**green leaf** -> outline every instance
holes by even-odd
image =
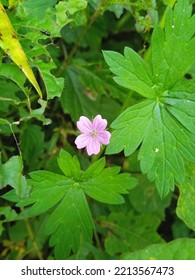
[[[61,150],[58,159],[58,164],[64,175],[57,174],[52,172],[44,171],[39,171],[31,172],[29,183],[33,188],[29,197],[18,202],[16,206],[23,207],[28,206],[21,215],[21,218],[39,215],[49,210],[48,219],[45,225],[45,231],[50,236],[50,245],[55,247],[55,254],[57,258],[63,258],[68,256],[71,250],[76,254],[82,242],[87,242],[91,241],[92,235],[93,223],[86,199],[85,194],[86,194],[99,201],[115,204],[123,203],[124,201],[121,195],[127,193],[127,191],[135,186],[136,180],[128,174],[118,174],[121,169],[117,167],[105,168],[105,159],[101,159],[94,163],[84,172],[80,170],[80,164],[76,156],[72,156],[64,150]],[[15,200],[12,194],[11,194],[2,197],[9,200]]]
[[[23,165],[22,158],[19,156],[14,156],[8,160],[5,164],[1,164],[0,162],[0,184],[1,188],[5,187],[8,185],[12,186],[15,190],[16,193],[19,197],[24,198],[29,192],[29,187],[26,181],[26,178],[22,175],[23,169]]]
[[[18,216],[18,214],[9,206],[3,206],[5,207],[0,207],[0,214],[1,220],[2,220],[4,221],[2,222],[14,221]],[[3,216],[5,218],[3,219],[2,218]]]
[[[104,168],[106,163],[105,158],[104,156],[103,158],[102,158],[95,162],[91,165],[88,168],[84,173],[82,176],[83,181],[84,180],[88,178],[92,178],[96,176],[102,172]]]
[[[186,179],[183,184],[179,186],[180,195],[179,196],[177,207],[176,211],[179,218],[183,220],[189,228],[195,231],[195,221],[194,217],[195,205],[195,165],[190,164],[192,165],[188,165],[186,177]]]
[[[45,1],[47,0],[42,0],[41,5],[39,0],[30,0],[27,2],[20,2],[19,7],[18,5],[16,16],[18,17],[16,21],[13,19],[15,26],[20,25],[25,26],[25,27],[33,30],[34,34],[29,35],[35,37],[37,42],[39,38],[43,38],[44,32],[41,34],[40,30],[44,30],[49,32],[50,36],[55,37],[59,37],[61,36],[60,32],[63,26],[67,25],[69,23],[73,20],[72,17],[73,15],[81,10],[85,9],[87,5],[87,0],[78,0],[75,4],[71,0],[63,1],[59,1],[53,0]],[[35,40],[31,40],[34,42]],[[20,17],[20,22],[19,20]]]
[[[63,259],[68,256],[72,249],[75,254],[78,250],[81,242],[90,241],[92,237],[92,232],[93,224],[90,212],[83,192],[79,186],[79,184],[65,176],[46,171],[38,171],[30,174],[31,178],[30,182],[33,186],[33,190],[31,195],[28,199],[21,201],[16,205],[21,206],[34,205],[30,208],[26,208],[22,215],[22,217],[38,215],[52,208],[53,208],[44,227],[44,231],[49,235],[51,235],[50,240],[50,245],[55,247],[55,255],[57,259]]]
[[[106,150],[107,154],[113,154],[121,152],[124,149],[125,156],[127,156],[134,152],[140,144],[142,142],[144,134],[148,126],[155,104],[153,100],[147,100],[149,101],[144,101],[125,110],[111,125],[112,128],[115,129],[111,136],[111,141]]]
[[[19,89],[16,83],[6,78],[9,77],[7,76],[11,77],[10,72],[11,71],[13,75],[14,70],[10,68],[6,71],[8,75],[0,78],[0,100],[1,104],[0,109],[0,113],[2,113],[3,118],[7,112],[11,112],[10,111],[9,107],[11,103],[13,105],[18,105],[18,106],[23,104],[23,102],[22,98],[24,98],[24,95],[18,96],[18,93]],[[18,70],[18,68],[16,65],[10,64],[5,64],[3,65],[12,66],[10,65],[15,66],[14,68]],[[20,74],[23,76],[24,80],[23,82],[25,82],[25,78],[19,69]],[[18,78],[18,80],[21,79],[16,75],[16,79]],[[0,71],[0,75],[3,74],[0,69]],[[2,69],[1,66],[4,64],[1,64],[0,67],[1,70]],[[23,87],[22,83],[21,86]]]
[[[23,7],[28,9],[28,10],[31,14],[31,15],[35,16],[40,19],[44,17],[43,16],[48,8],[49,8],[56,4],[57,1],[55,0],[42,0],[41,2],[38,0],[30,0],[23,3],[22,4]]]
[[[193,37],[195,28],[195,16],[191,17],[192,9],[192,5],[189,5],[189,0],[181,0],[176,3],[174,10],[169,9],[166,14],[165,21],[165,25],[164,30],[159,26],[156,27],[152,35],[152,40],[151,44],[152,48],[152,64],[154,80],[157,85],[165,89],[171,88],[187,71],[195,60],[195,38]]]
[[[33,178],[28,182],[33,186],[33,190],[32,193],[29,197],[24,200],[19,201],[18,206],[26,206],[35,203],[33,206],[26,211],[29,216],[33,216],[38,215],[46,211],[55,205],[61,199],[71,186],[73,182],[73,181],[61,175],[46,171],[37,171],[29,173],[31,178]]]
[[[5,119],[0,118],[0,124],[6,125],[10,125],[10,123]]]
[[[131,204],[138,213],[145,214],[149,214],[156,213],[162,219],[166,218],[165,217],[165,208],[167,208],[170,204],[172,196],[170,195],[164,199],[163,200],[160,198],[154,183],[151,183],[143,174],[139,174],[135,177],[138,179],[138,185],[132,190],[131,191],[128,196]],[[140,199],[140,193],[142,197],[142,199]]]
[[[26,47],[30,48],[28,51],[28,57],[32,59],[34,64],[35,62],[38,69],[44,84],[47,96],[47,100],[52,99],[57,96],[59,98],[64,87],[64,79],[60,77],[58,78],[54,76],[51,72],[56,68],[56,65],[51,57],[50,53],[47,51],[46,46],[41,45],[39,42],[33,42],[34,44],[34,48],[30,47],[31,41],[27,40],[25,44]],[[31,32],[26,34],[26,37],[29,37],[30,40],[35,40],[32,36],[33,32]],[[41,56],[43,59],[42,61],[40,58]]]
[[[93,177],[88,172],[89,179],[85,182],[82,183],[82,186],[86,194],[98,201],[105,203],[115,204],[119,204],[124,203],[124,198],[119,194],[125,194],[136,185],[137,182],[135,178],[133,178],[128,174],[127,173],[119,174],[120,168],[114,167],[110,168],[107,168],[101,171],[102,172]],[[92,166],[89,168],[92,169]],[[97,165],[97,163],[94,164]]]
[[[103,95],[107,95],[108,93],[115,98],[121,100],[121,98],[125,98],[128,91],[128,90],[125,89],[121,87],[116,86],[116,85],[111,76],[109,71],[107,70],[102,69],[103,65],[99,63],[96,65],[91,65],[88,63],[84,61],[80,61],[76,60],[74,63],[75,68],[79,71],[80,81],[83,85],[85,88],[85,92],[88,97],[92,100],[96,100],[98,96]],[[100,70],[101,67],[101,71]]]
[[[144,101],[125,110],[110,126],[116,130],[112,134],[111,141],[106,150],[108,154],[116,153],[121,151],[124,149],[125,156],[128,156],[134,152],[141,143],[139,158],[142,172],[148,174],[148,178],[152,181],[155,180],[157,188],[161,196],[164,197],[169,193],[169,191],[174,189],[175,181],[180,184],[184,181],[185,173],[184,160],[195,162],[195,152],[194,148],[195,130],[195,122],[194,124],[195,110],[192,109],[195,105],[194,94],[182,93],[172,91],[157,102],[150,100]]]
[[[160,219],[154,215],[150,214],[146,214],[138,215],[131,211],[127,213],[121,212],[113,212],[107,217],[101,217],[100,222],[104,227],[108,227],[110,230],[108,235],[105,240],[105,247],[107,252],[112,255],[129,251],[134,251],[139,250],[150,244],[156,243],[163,242],[160,236],[156,231],[160,223]]]
[[[172,115],[190,132],[193,134],[195,130],[195,93],[189,93],[180,91],[180,92],[175,91],[171,93],[172,97],[173,98],[170,98],[167,93],[167,96],[163,98],[163,102],[167,105],[167,108]]]
[[[9,229],[9,234],[10,238],[12,241],[13,242],[20,242],[27,239],[28,235],[28,233],[26,225],[23,221],[18,221],[12,225]],[[31,246],[31,251],[32,249],[32,244],[28,244]]]
[[[58,163],[59,166],[63,173],[68,177],[73,178],[76,180],[78,180],[79,179],[81,175],[79,174],[81,173],[80,168],[80,164],[77,157],[75,156],[72,157],[69,153],[64,150],[61,150],[59,154]]]
[[[60,1],[56,6],[57,23],[63,25],[65,19],[65,17],[67,21],[71,21],[74,19],[70,19],[67,15],[67,11],[71,17],[73,15],[76,13],[81,10],[84,10],[87,6],[87,1],[85,0],[77,0],[76,2],[70,1],[72,0],[69,0],[65,1]]]
[[[148,246],[142,250],[136,252],[128,253],[124,254],[122,257],[123,260],[194,260],[195,250],[195,239],[182,238],[181,239],[177,239],[168,243],[164,244],[156,244]]]
[[[109,105],[111,108],[111,114],[113,118],[113,105],[119,110],[120,106],[115,100],[109,97],[112,96],[120,101],[125,99],[126,97],[127,90],[117,86],[116,85],[107,70],[102,69],[102,64],[96,64],[91,65],[85,61],[81,60],[74,60],[73,64],[67,67],[65,74],[64,72],[65,83],[65,87],[60,100],[65,113],[69,113],[74,121],[78,120],[81,115],[84,115],[90,118],[101,112],[102,109],[104,115],[109,113]],[[106,104],[106,108],[102,107]]]
[[[0,66],[0,75],[1,75],[9,79],[10,79],[15,82],[18,86],[25,94],[27,97],[29,94],[29,90],[26,88],[24,86],[25,80],[26,82],[25,76],[22,72],[16,65],[12,64],[7,64],[1,63]],[[3,96],[3,93],[1,93],[1,96]]]
[[[17,203],[20,199],[16,194],[15,190],[13,188],[12,190],[8,192],[1,196],[1,198],[2,198],[11,202]],[[1,181],[1,176],[0,179]]]
[[[55,247],[54,251],[57,259],[64,259],[64,255],[65,256],[69,255],[71,250],[75,253],[77,252],[82,242],[91,242],[92,234],[93,223],[90,211],[84,194],[81,189],[74,188],[70,188],[57,208],[53,212],[48,219],[46,223],[45,229],[47,234],[52,234],[50,241],[50,245]]]
[[[62,78],[57,78],[53,75],[51,74],[51,70],[56,68],[56,67],[55,63],[51,60],[49,63],[45,63],[40,60],[36,62],[36,66],[37,66],[39,70],[45,86],[47,95],[47,100],[52,99],[57,96],[58,97],[60,97],[63,89],[64,87],[64,79]]]
[[[95,115],[98,114],[98,108],[99,100],[91,100],[86,93],[85,89],[82,83],[80,82],[78,69],[77,69],[73,66],[69,66],[64,76],[65,80],[66,87],[63,92],[60,100],[63,108],[64,112],[70,114],[73,120],[78,120],[81,115],[82,115],[86,116],[90,118]]]
[[[155,91],[153,87],[152,75],[148,66],[140,56],[136,52],[131,49],[126,47],[124,51],[124,56],[116,52],[110,51],[103,51],[104,57],[111,70],[116,76],[114,79],[116,83],[122,86],[130,89],[137,92],[145,97],[150,98],[155,98]]]
[[[18,214],[9,206],[3,206],[5,207],[0,207],[0,236],[1,236],[4,230],[4,228],[3,223],[16,220],[18,216]]]
[[[117,77],[115,78],[116,82],[138,92],[151,100],[144,101],[125,110],[110,126],[115,130],[112,134],[111,141],[106,150],[108,154],[117,153],[124,149],[125,156],[129,156],[140,146],[139,158],[142,172],[147,174],[149,179],[155,182],[161,197],[165,197],[170,191],[174,189],[175,183],[182,184],[185,178],[185,160],[191,162],[195,162],[195,151],[194,147],[195,135],[195,108],[194,81],[178,80],[181,79],[195,59],[195,41],[193,37],[195,24],[195,16],[191,17],[192,6],[186,0],[179,0],[175,6],[174,11],[169,8],[165,18],[165,31],[160,27],[155,28],[152,39],[152,61],[153,77],[145,62],[132,50],[127,48],[125,50],[125,56],[114,52],[104,52],[105,58],[112,71]]]
[[[40,156],[42,155],[44,148],[44,134],[42,130],[39,126],[31,124],[30,125],[25,127],[22,131],[20,141],[21,143],[20,148],[22,152],[23,158],[25,161],[26,165],[30,167],[31,170],[37,168],[37,164],[38,165],[40,160]]]
[[[40,100],[40,98],[38,102],[40,105],[40,107],[31,111],[29,115],[25,118],[24,119],[24,120],[27,119],[35,118],[42,122],[44,125],[48,125],[52,122],[50,121],[52,120],[45,118],[44,113],[47,105],[47,101],[43,100]]]

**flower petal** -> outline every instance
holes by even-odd
[[[79,130],[83,133],[89,133],[92,129],[92,124],[90,120],[86,117],[85,116],[81,116],[78,122],[77,121],[77,126]]]
[[[98,138],[99,142],[105,145],[108,145],[109,144],[111,135],[110,132],[106,131],[103,131],[98,134]]]
[[[79,135],[75,140],[75,143],[78,149],[80,149],[84,148],[89,144],[90,140],[90,136],[85,134],[83,134]]]
[[[94,127],[92,128],[98,132],[99,132],[103,131],[106,127],[107,125],[107,121],[106,119],[102,119],[101,115],[98,115],[94,118],[92,126]]]
[[[90,139],[87,146],[87,151],[88,155],[97,154],[100,152],[100,144],[98,140],[94,138],[90,138]]]

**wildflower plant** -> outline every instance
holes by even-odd
[[[147,5],[139,1],[76,1],[30,1],[15,2],[0,1],[0,44],[1,50],[0,79],[0,239],[2,250],[0,258],[7,259],[135,259],[183,259],[193,259],[195,252],[195,220],[193,214],[195,210],[195,85],[194,81],[195,45],[194,35],[195,23],[191,1],[186,0],[170,1],[167,5],[153,1],[147,1]],[[167,236],[162,225],[164,220],[169,221],[170,234]]]

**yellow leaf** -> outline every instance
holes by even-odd
[[[36,90],[41,98],[42,98],[42,93],[40,88],[37,82],[33,72],[28,63],[27,57],[26,56],[15,33],[10,21],[3,6],[0,3],[0,46],[4,51],[4,52],[8,54],[12,60],[17,64],[24,73]]]

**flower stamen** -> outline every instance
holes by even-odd
[[[95,130],[93,130],[90,132],[90,136],[93,138],[97,138],[98,134],[99,133]]]

